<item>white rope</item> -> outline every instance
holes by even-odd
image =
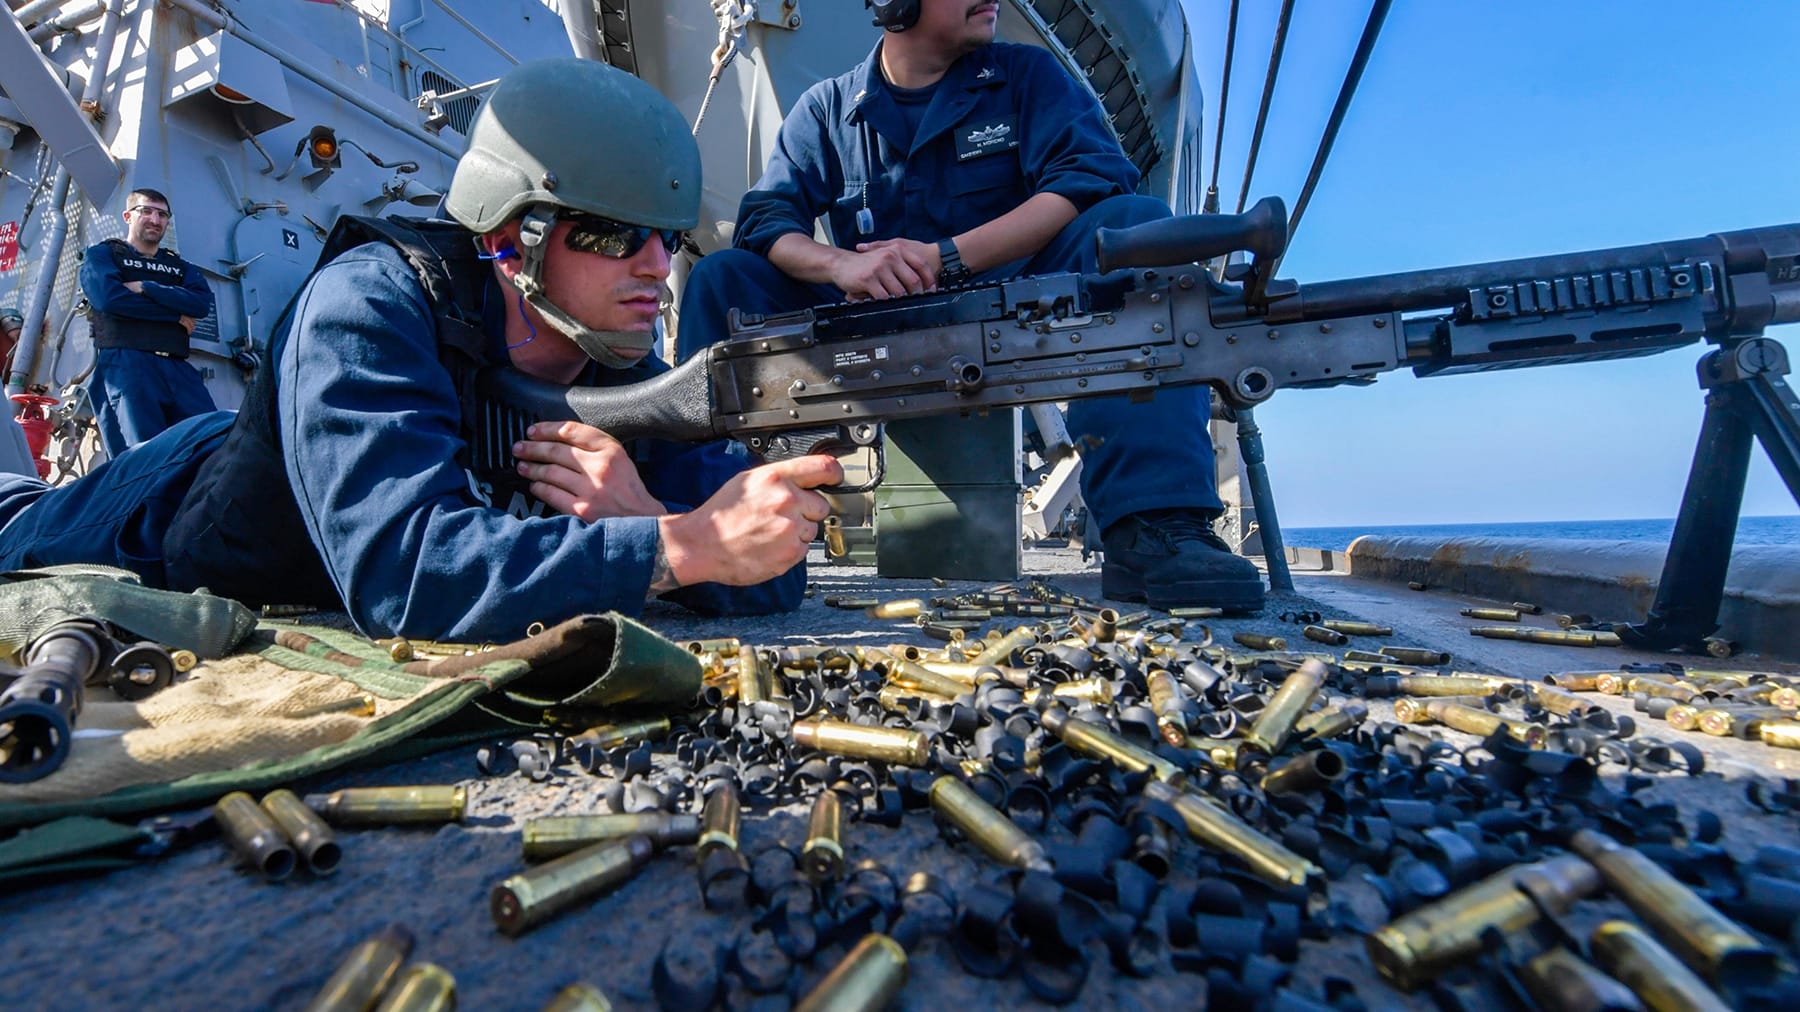
[[[719,25],[719,41],[712,54],[709,82],[691,132],[697,136],[723,72],[739,52],[746,26],[755,16],[755,0],[710,0],[714,15]]]

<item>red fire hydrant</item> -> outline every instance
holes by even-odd
[[[28,446],[35,459],[35,465],[40,477],[47,480],[52,466],[50,461],[45,456],[53,429],[53,423],[48,410],[59,403],[59,399],[53,396],[38,394],[14,394],[11,399],[24,407],[16,419],[24,430]]]

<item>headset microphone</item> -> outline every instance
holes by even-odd
[[[865,6],[873,11],[873,24],[886,30],[896,32],[908,30],[918,23],[921,11],[921,0],[865,0]]]

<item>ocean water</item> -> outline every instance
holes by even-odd
[[[1440,537],[1560,538],[1617,541],[1644,541],[1668,543],[1675,521],[1668,519],[1567,521],[1509,523],[1286,528],[1282,535],[1286,545],[1345,550],[1355,538],[1365,535]],[[1740,517],[1735,545],[1800,545],[1800,516]]]

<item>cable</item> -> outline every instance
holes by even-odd
[[[1215,139],[1215,145],[1210,184],[1207,189],[1203,209],[1206,213],[1218,213],[1218,179],[1222,154],[1222,142],[1228,102],[1228,95],[1234,52],[1240,0],[1231,0],[1228,24],[1228,32],[1224,57]]]
[[[1375,43],[1391,4],[1391,0],[1374,0],[1369,17],[1339,93],[1310,170],[1290,218],[1288,231],[1290,247],[1295,232],[1320,177],[1340,127],[1363,74]]]
[[[1236,207],[1236,213],[1243,212],[1252,179],[1279,69],[1295,0],[1283,0],[1278,20],[1259,110],[1241,188]]]

